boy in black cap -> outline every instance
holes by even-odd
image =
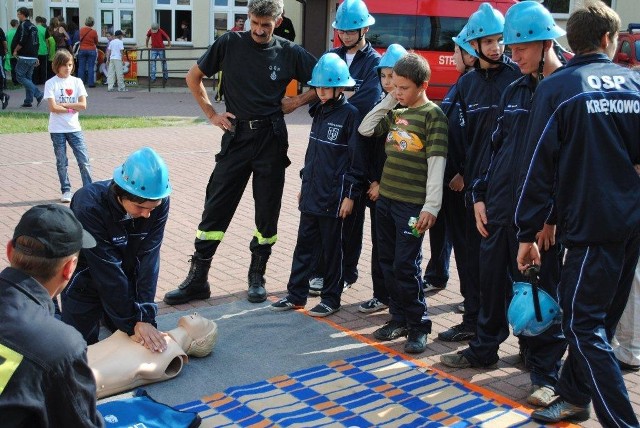
[[[4,426],[54,426],[101,427],[105,425],[96,407],[96,385],[86,358],[86,343],[75,329],[54,318],[54,307],[52,298],[57,296],[69,281],[78,261],[78,254],[81,249],[95,247],[96,241],[83,228],[70,209],[54,204],[35,206],[25,213],[15,229],[13,239],[7,243],[7,255],[11,266],[0,272],[0,326],[0,411]]]

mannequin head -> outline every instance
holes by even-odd
[[[186,346],[185,352],[190,356],[203,357],[209,354],[212,350],[217,341],[218,331],[216,323],[203,317],[197,313],[192,313],[194,314],[181,317],[178,322],[178,327],[183,329],[192,340]]]

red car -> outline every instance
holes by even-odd
[[[622,66],[629,67],[635,67],[640,66],[640,24],[634,23],[629,25],[627,31],[620,32],[618,38],[618,45],[616,53],[614,57],[613,62],[617,63]]]

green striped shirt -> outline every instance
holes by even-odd
[[[425,203],[428,172],[427,159],[434,156],[447,157],[448,131],[447,118],[438,106],[433,101],[429,101],[420,107],[395,109],[377,125],[374,134],[380,135],[388,134],[384,145],[387,159],[384,165],[380,186],[380,194],[390,199],[422,205]]]

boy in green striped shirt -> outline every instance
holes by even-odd
[[[378,136],[386,134],[385,149],[387,159],[384,165],[376,208],[378,226],[376,238],[379,250],[379,260],[390,299],[389,306],[391,320],[372,334],[379,340],[392,340],[401,336],[409,336],[403,350],[409,353],[422,353],[426,348],[427,336],[431,331],[431,322],[427,314],[427,306],[421,282],[421,269],[423,233],[434,225],[441,206],[444,170],[446,161],[448,140],[447,129],[447,118],[438,106],[427,98],[426,91],[431,72],[427,61],[419,55],[412,53],[398,60],[393,69],[393,82],[395,87],[363,120],[358,130],[363,136]]]

